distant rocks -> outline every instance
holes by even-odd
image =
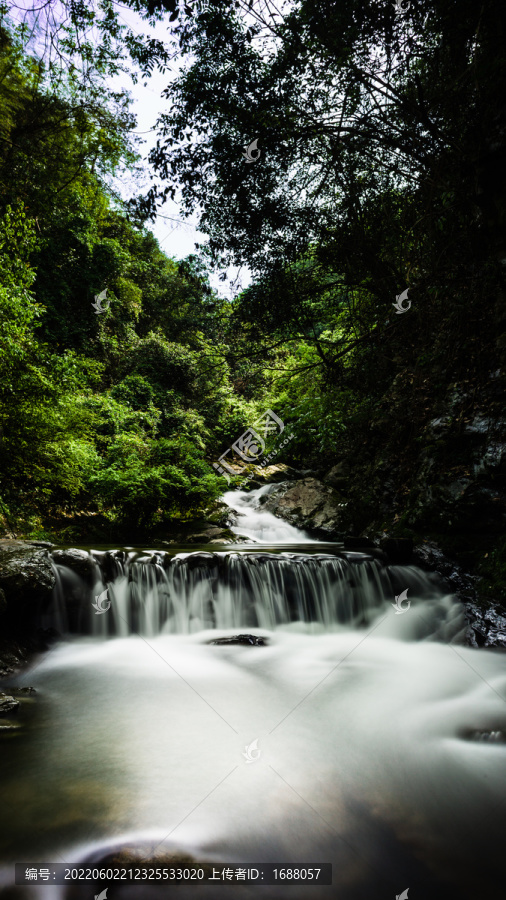
[[[162,541],[161,543],[165,545],[178,545],[195,544],[199,545],[208,544],[228,544],[244,542],[246,539],[236,535],[227,528],[223,528],[216,525],[209,525],[200,531],[193,533],[186,533],[182,532],[173,536],[171,540]]]
[[[265,484],[280,483],[289,480],[295,480],[299,478],[304,477],[304,473],[285,464],[273,464],[263,468],[259,466],[250,467],[252,475],[254,473],[253,481],[259,486]]]

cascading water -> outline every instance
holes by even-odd
[[[58,579],[52,602],[42,618],[43,627],[55,627],[63,634],[92,634],[96,637],[194,633],[213,628],[305,628],[312,631],[349,629],[364,626],[381,613],[389,612],[393,596],[403,589],[411,590],[414,604],[423,603],[423,618],[430,634],[443,623],[463,626],[459,606],[444,599],[432,581],[413,566],[386,567],[368,554],[339,550],[334,554],[308,553],[196,552],[171,555],[160,551],[148,554],[121,551],[117,554],[91,552],[95,574],[94,584],[87,586],[64,566],[58,566]],[[96,598],[101,596],[108,605],[104,612],[96,607]],[[416,636],[420,634],[420,619],[411,617]],[[390,616],[389,627],[398,630],[399,620]],[[104,569],[111,575],[108,582]]]
[[[276,485],[266,485],[253,491],[230,491],[224,495],[223,500],[239,517],[236,525],[231,526],[231,530],[238,535],[244,536],[255,542],[274,544],[314,543],[313,539],[304,532],[278,518],[271,513],[261,509],[260,504],[263,497],[273,489]]]
[[[253,544],[232,552],[171,554],[159,551],[92,551],[88,584],[59,565],[57,590],[41,624],[59,629],[64,638],[15,683],[33,685],[38,693],[13,744],[0,744],[4,817],[0,824],[5,898],[54,900],[90,900],[108,884],[11,888],[13,861],[99,865],[122,849],[166,865],[171,853],[228,866],[271,862],[292,866],[333,864],[333,886],[261,887],[262,896],[326,900],[391,900],[409,889],[409,900],[501,898],[503,826],[506,804],[506,674],[503,655],[462,646],[465,624],[460,605],[440,590],[435,579],[412,566],[385,566],[380,558],[366,553],[326,552],[306,542],[295,552],[272,552]],[[110,882],[108,900],[155,900],[176,894],[189,900],[257,897],[257,888],[220,883],[173,888],[154,885],[130,887]],[[245,632],[259,639],[259,645],[213,642]],[[409,602],[400,613],[393,602],[406,589]]]

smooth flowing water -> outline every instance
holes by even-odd
[[[299,543],[314,543],[313,539],[304,532],[261,508],[262,498],[277,486],[269,484],[251,492],[241,491],[231,491],[226,493],[222,499],[237,513],[238,521],[231,529],[235,534],[247,537],[252,541],[260,543],[288,544]]]
[[[100,893],[92,885],[12,887],[12,863],[101,861],[113,847],[143,848],[146,858],[177,852],[227,865],[268,862],[296,865],[333,863],[332,887],[206,885],[202,887],[110,886],[108,900],[167,897],[304,897],[392,900],[408,888],[408,898],[503,898],[502,854],[506,805],[506,674],[503,655],[462,646],[465,624],[459,604],[439,590],[434,579],[413,567],[387,566],[366,554],[326,553],[306,544],[294,552],[247,548],[227,553],[94,552],[95,582],[89,586],[60,566],[59,586],[45,620],[61,628],[63,639],[15,682],[36,687],[35,700],[24,701],[21,730],[0,745],[2,792],[0,897],[89,900]],[[262,637],[265,645],[218,645],[209,642],[240,633]],[[407,588],[410,608],[397,614],[391,603]],[[91,603],[106,589],[110,608],[99,614]]]

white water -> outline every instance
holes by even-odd
[[[160,551],[132,552],[124,561],[108,559],[117,574],[106,584],[106,554],[95,552],[95,584],[89,588],[62,566],[46,624],[74,632],[16,680],[19,685],[34,685],[37,700],[19,718],[23,726],[10,743],[0,744],[1,796],[0,842],[5,900],[92,900],[93,886],[12,888],[12,862],[98,862],[112,848],[131,844],[146,856],[185,852],[200,860],[232,865],[269,862],[297,865],[333,863],[333,887],[179,887],[172,893],[183,900],[268,900],[280,897],[295,900],[392,900],[409,888],[409,900],[500,900],[504,895],[503,852],[506,803],[506,668],[504,655],[462,647],[465,625],[460,605],[437,589],[432,579],[412,566],[385,567],[363,554],[255,553],[180,554],[169,562]],[[235,492],[232,503],[248,512],[252,532],[272,543],[302,541],[277,520],[274,533],[261,513]],[[167,888],[113,886],[108,900],[167,900]],[[268,646],[210,645],[209,641],[240,630],[266,637]],[[107,587],[111,607],[106,614],[96,616],[90,601]],[[408,587],[411,608],[396,616],[391,601]],[[249,765],[242,754],[256,740],[261,758]]]
[[[96,581],[90,589],[65,566],[57,566],[58,585],[41,625],[56,628],[62,633],[92,634],[100,638],[138,634],[149,637],[162,633],[197,633],[205,629],[291,627],[299,623],[313,623],[313,630],[341,630],[365,626],[380,610],[390,613],[396,593],[407,588],[413,611],[419,603],[419,614],[410,618],[417,626],[416,639],[432,634],[433,623],[437,621],[439,632],[448,638],[448,629],[455,635],[454,620],[461,607],[443,597],[428,577],[414,566],[385,567],[375,559],[362,553],[339,551],[339,555],[284,552],[274,553],[223,552],[219,553],[179,553],[172,558],[161,552],[141,554],[132,550],[124,560],[113,559],[115,577],[106,583],[101,567],[109,568],[104,552],[92,551]],[[107,590],[109,608],[102,614],[97,614],[93,601]],[[405,618],[394,616],[392,620],[404,634]],[[439,611],[438,618],[431,615],[436,607]]]
[[[223,501],[240,516],[239,523],[230,529],[236,534],[244,536],[257,543],[280,544],[307,543],[314,543],[314,539],[310,538],[305,532],[285,522],[271,513],[262,510],[259,504],[260,498],[273,489],[273,485],[265,485],[260,488],[249,492],[243,491],[230,491],[224,494]]]
[[[133,637],[103,642],[85,638],[59,646],[35,669],[20,680],[37,687],[40,712],[35,746],[21,744],[21,760],[4,772],[3,800],[9,812],[9,857],[13,860],[75,862],[114,843],[147,841],[160,852],[183,849],[203,859],[239,864],[245,862],[334,863],[334,888],[286,888],[288,898],[389,898],[411,886],[413,897],[500,898],[496,883],[506,802],[506,744],[469,740],[472,731],[506,731],[506,677],[503,658],[492,653],[422,641],[389,637],[397,618],[380,615],[367,631],[342,634],[269,633],[270,647],[208,646],[216,631],[192,635],[162,635],[148,640]],[[21,896],[52,900],[66,896],[62,888],[35,888]],[[247,764],[241,753],[256,738],[262,756],[253,764]],[[112,896],[143,898],[156,895],[147,888],[129,888]],[[207,886],[203,897],[243,896]],[[446,877],[458,893],[436,891]],[[275,889],[263,888],[262,897],[279,896]],[[91,887],[73,896],[92,898]]]

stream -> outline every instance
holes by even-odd
[[[460,605],[440,589],[436,577],[411,566],[387,566],[377,554],[346,551],[341,544],[320,544],[260,508],[264,489],[229,493],[224,499],[240,515],[234,530],[250,542],[226,547],[92,549],[94,582],[91,586],[65,566],[58,565],[58,583],[40,624],[57,629],[62,637],[9,684],[35,687],[36,694],[23,699],[19,730],[0,742],[2,816],[0,823],[0,899],[91,900],[107,888],[106,900],[148,898],[309,898],[349,900],[504,897],[503,849],[506,806],[506,674],[503,654],[464,647],[465,623]],[[97,865],[126,848],[147,860],[186,856],[222,867],[271,863],[294,867],[333,864],[333,885],[246,885],[226,883],[130,886],[102,879],[93,884],[14,886],[13,863]],[[247,643],[210,643],[239,634],[251,636]],[[394,600],[407,590],[400,612]],[[103,613],[92,606],[102,596]]]

